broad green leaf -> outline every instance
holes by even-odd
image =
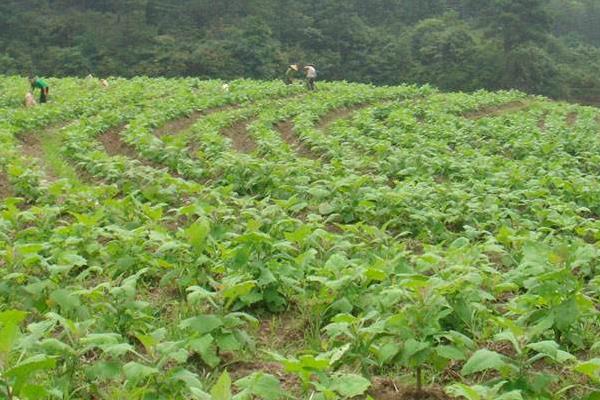
[[[80,340],[82,344],[90,346],[96,346],[116,344],[121,343],[122,339],[120,335],[115,333],[91,333],[84,337]]]
[[[480,392],[475,388],[461,383],[457,383],[450,386],[445,389],[448,394],[454,397],[463,397],[469,400],[482,400]]]
[[[19,393],[20,398],[34,400],[46,398],[48,397],[49,393],[46,388],[40,385],[37,385],[29,383],[23,387]]]
[[[179,364],[182,364],[186,362],[189,356],[189,353],[184,349],[179,348],[178,350],[169,352],[168,355],[168,359],[174,361]]]
[[[189,304],[198,304],[207,301],[216,308],[217,306],[215,302],[214,303],[213,297],[215,297],[215,293],[209,291],[199,286],[193,286],[186,289],[188,293],[187,297]]]
[[[308,225],[302,225],[300,228],[293,232],[286,232],[285,235],[286,240],[287,240],[291,242],[301,243],[312,233],[313,229]]]
[[[596,391],[592,393],[591,393],[586,397],[581,400],[600,400],[600,391]]]
[[[327,358],[329,365],[333,365],[339,361],[349,351],[351,347],[351,343],[346,343],[345,345],[335,348],[327,353],[321,354],[316,359],[323,360]]]
[[[26,312],[15,310],[9,310],[0,313],[0,353],[9,353],[20,334],[19,325],[25,318],[28,314]]]
[[[385,364],[391,361],[395,357],[396,357],[401,350],[401,346],[397,343],[389,342],[391,343],[387,343],[380,348],[378,352],[378,358],[380,363]]]
[[[175,381],[180,381],[185,383],[188,388],[193,388],[202,389],[203,387],[202,383],[199,378],[197,374],[190,371],[186,369],[179,369],[171,374],[170,380]]]
[[[201,334],[209,333],[222,326],[224,322],[218,316],[212,315],[201,315],[196,317],[190,318],[183,321],[179,324],[179,329],[191,329]]]
[[[152,336],[148,335],[139,334],[135,334],[135,336],[140,342],[144,347],[146,351],[150,354],[154,354],[154,347],[158,344],[158,340]]]
[[[16,310],[9,310],[7,311],[0,312],[0,324],[2,325],[10,323],[17,325],[21,323],[25,319],[28,314],[27,312]]]
[[[444,345],[442,346],[437,346],[435,349],[436,353],[441,357],[445,358],[449,360],[466,360],[466,354],[455,346]]]
[[[353,310],[353,306],[351,302],[345,297],[343,297],[330,305],[330,309],[331,309],[338,312],[348,314]]]
[[[83,266],[87,264],[87,260],[81,256],[76,253],[72,252],[66,252],[59,255],[58,259],[58,263],[62,265],[75,266]]]
[[[350,398],[364,394],[371,385],[370,381],[362,376],[354,374],[341,374],[343,375],[338,375],[332,378],[331,389],[335,391],[346,398]]]
[[[29,358],[19,363],[15,366],[5,371],[3,375],[10,377],[17,377],[27,376],[37,371],[53,368],[56,364],[56,359],[45,355],[37,355]]]
[[[575,371],[583,374],[596,381],[600,381],[600,358],[594,358],[585,362],[579,363],[574,369]]]
[[[60,355],[67,355],[76,353],[74,349],[67,344],[58,340],[53,338],[48,338],[50,339],[45,339],[40,342],[40,346],[46,353]]]
[[[420,356],[419,358],[420,353],[431,348],[430,344],[426,342],[421,342],[414,339],[410,339],[405,342],[403,352],[403,358],[407,361],[412,361],[420,365]]]
[[[561,330],[561,331],[565,331],[577,321],[579,314],[579,310],[576,297],[573,296],[555,308],[554,313],[554,318],[557,328]]]
[[[258,372],[259,373],[254,373],[235,382],[235,386],[242,390],[241,392],[234,396],[232,400],[243,400],[247,399],[249,400],[255,398],[254,396],[258,396],[262,399],[267,400],[277,400],[283,398],[285,394],[282,389],[278,379],[271,375]]]
[[[224,371],[221,375],[216,383],[212,388],[210,392],[212,396],[212,400],[232,400],[231,387],[231,379],[227,371]]]
[[[519,355],[522,351],[518,340],[514,333],[510,331],[504,331],[494,336],[494,340],[497,341],[508,341],[512,344],[514,349],[516,350]]]
[[[121,375],[122,366],[121,363],[114,361],[100,361],[96,363],[85,369],[85,373],[89,380],[110,380],[115,379]]]
[[[40,371],[55,368],[56,364],[56,359],[45,355],[36,355],[25,360],[19,363],[14,367],[9,369],[4,372],[4,376],[15,379],[14,389],[18,394],[25,386],[30,376]]]
[[[109,355],[113,357],[118,358],[126,354],[126,353],[134,351],[133,346],[127,343],[120,343],[116,344],[100,345],[99,348],[104,352]]]
[[[228,300],[227,307],[231,306],[238,298],[249,294],[256,285],[256,281],[247,281],[245,282],[239,283],[229,288],[225,288],[222,292],[223,297]]]
[[[201,218],[188,227],[184,232],[186,238],[190,244],[196,251],[200,251],[204,248],[206,240],[210,232],[210,224],[208,220]]]
[[[461,370],[461,374],[465,376],[490,369],[500,371],[504,370],[509,366],[504,360],[504,356],[498,353],[486,349],[482,349],[474,353]]]
[[[160,373],[158,369],[151,367],[132,361],[122,366],[125,377],[131,382],[136,383],[141,381],[147,378],[152,375]]]
[[[242,346],[236,338],[234,334],[229,334],[225,335],[221,335],[216,338],[216,341],[220,351],[229,352],[239,351]]]
[[[201,338],[192,340],[189,345],[191,350],[197,352],[205,363],[212,368],[218,366],[220,362],[220,359],[217,354],[217,350],[214,341],[214,339],[209,333]]]
[[[528,348],[530,348],[539,353],[550,358],[555,361],[561,363],[575,358],[574,356],[564,351],[560,350],[559,346],[556,342],[552,341],[541,341],[543,342],[532,343],[527,345]]]
[[[301,355],[298,360],[292,359],[281,359],[280,361],[284,366],[285,370],[288,372],[300,372],[304,370],[308,371],[319,372],[324,371],[328,369],[330,365],[330,361],[326,359],[317,359],[311,355]]]
[[[66,311],[74,310],[80,307],[81,303],[77,295],[65,289],[58,289],[50,294],[50,299],[59,305],[59,306]]]
[[[376,268],[370,268],[365,271],[365,276],[368,280],[373,281],[381,282],[387,279],[388,274],[386,272]]]
[[[463,397],[469,400],[523,400],[520,391],[512,391],[502,394],[498,394],[506,383],[504,380],[493,387],[489,387],[478,385],[469,386],[461,383],[454,384],[446,388],[445,391],[450,395],[454,397]]]
[[[6,322],[0,329],[0,354],[4,353],[5,354],[10,352],[15,342],[19,336],[20,332],[18,325],[12,322]]]

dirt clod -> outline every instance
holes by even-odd
[[[249,123],[245,120],[238,122],[231,126],[221,131],[223,135],[231,140],[233,149],[239,152],[244,153],[250,153],[255,150],[257,146],[253,139],[250,136],[247,128]]]
[[[137,154],[134,148],[121,140],[120,134],[126,127],[125,125],[121,125],[116,127],[111,128],[98,136],[99,141],[101,142],[105,149],[107,153],[111,156],[123,155],[128,157],[135,158]]]
[[[294,126],[292,121],[285,121],[283,122],[279,122],[276,126],[277,131],[281,134],[281,136],[300,156],[316,160],[318,158],[312,151],[309,147],[304,144],[294,132]]]
[[[45,160],[44,152],[40,138],[41,132],[29,132],[19,136],[21,143],[23,154],[36,160],[44,172],[47,179],[51,182],[55,182],[58,178],[52,170],[47,164]],[[50,129],[54,131],[54,127]]]
[[[545,112],[540,118],[537,125],[540,130],[540,131],[544,132],[546,129],[546,120],[548,113],[549,112]]]
[[[571,127],[575,125],[577,121],[578,117],[578,116],[577,112],[571,112],[567,115],[566,120],[567,126]]]
[[[475,110],[463,113],[462,116],[467,119],[476,120],[488,117],[494,117],[503,115],[509,113],[514,113],[528,108],[531,104],[529,101],[518,100],[495,106],[485,107]]]
[[[393,380],[385,378],[374,378],[372,382],[372,386],[368,393],[376,400],[448,400],[451,398],[445,394],[441,388],[433,387],[425,388],[419,394],[414,388],[410,388],[395,383]]]
[[[107,154],[111,156],[122,156],[139,161],[144,166],[159,170],[165,167],[164,166],[145,158],[138,153],[134,147],[124,142],[121,138],[121,133],[128,125],[122,125],[111,128],[98,136],[98,139],[102,144]],[[175,171],[170,170],[169,173],[176,178],[181,176]]]
[[[201,118],[208,115],[219,112],[224,112],[239,108],[239,104],[235,105],[230,105],[195,111],[188,115],[168,122],[154,131],[154,134],[158,137],[169,135],[175,135],[186,130],[192,126]]]
[[[271,319],[262,320],[260,326],[258,334],[258,344],[267,348],[281,348],[293,343],[300,343],[304,338],[304,327],[301,320],[285,314]]]
[[[372,104],[367,103],[365,104],[359,104],[344,108],[335,109],[326,114],[323,118],[321,118],[317,125],[317,129],[324,131],[328,130],[329,127],[339,119],[346,119],[356,112],[362,109],[372,106]]]
[[[13,194],[12,193],[8,177],[5,172],[0,171],[0,199],[6,198],[11,196]]]
[[[191,114],[181,118],[168,122],[164,125],[154,131],[154,133],[157,137],[161,137],[167,135],[173,135],[179,132],[187,129],[193,125],[204,113],[200,111],[196,111]]]

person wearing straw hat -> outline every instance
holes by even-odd
[[[299,68],[298,64],[292,64],[290,65],[289,65],[287,70],[285,74],[285,78],[284,80],[287,85],[293,84],[294,80],[295,77],[299,70]]]
[[[312,64],[308,64],[303,68],[306,78],[306,82],[308,90],[313,91],[315,90],[315,83],[317,76],[317,72],[315,66]]]

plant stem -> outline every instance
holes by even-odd
[[[13,394],[10,385],[9,386],[8,382],[5,382],[7,396],[8,400],[13,400]]]
[[[417,386],[416,390],[417,398],[421,398],[422,396],[422,371],[421,367],[417,367],[415,372],[416,374],[416,386]]]

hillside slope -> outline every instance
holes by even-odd
[[[598,250],[600,208],[598,110],[510,92],[442,93],[425,86],[380,87],[341,83],[319,83],[316,93],[277,82],[233,81],[225,92],[221,82],[190,79],[114,79],[105,90],[96,80],[50,79],[50,103],[24,110],[18,102],[28,83],[18,77],[0,77],[0,142],[0,398],[147,399],[167,398],[228,399],[230,389],[240,399],[320,399],[371,398],[590,399],[600,376],[598,340],[600,297]]]

